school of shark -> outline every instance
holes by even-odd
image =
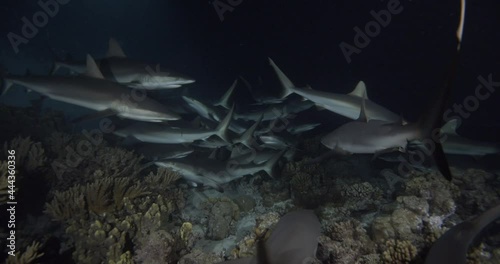
[[[433,92],[426,109],[415,122],[369,98],[369,84],[360,79],[349,94],[318,90],[310,86],[297,86],[279,59],[262,56],[281,93],[275,96],[261,96],[243,76],[235,77],[216,101],[195,96],[187,90],[201,81],[175,69],[162,69],[159,62],[146,62],[125,51],[119,40],[110,37],[104,58],[87,54],[84,60],[54,59],[48,75],[16,75],[2,72],[3,99],[20,90],[39,95],[41,103],[49,100],[85,110],[84,114],[64,121],[65,132],[50,132],[47,141],[36,136],[20,137],[5,142],[4,153],[15,153],[0,158],[0,204],[8,207],[10,224],[0,228],[0,234],[8,240],[4,253],[7,263],[198,263],[270,264],[319,263],[497,263],[500,258],[500,241],[493,223],[500,218],[500,174],[477,170],[460,170],[451,157],[479,160],[500,155],[500,145],[458,135],[459,119],[442,119],[455,86],[463,39],[467,41],[466,0],[456,0],[460,6],[455,39],[456,49],[447,69],[442,69],[446,76]],[[319,122],[312,117],[319,112],[349,120],[330,131],[321,128],[329,121]],[[40,192],[47,196],[38,199],[44,208],[36,214],[23,207]],[[251,93],[253,103],[242,105],[234,98],[243,89]],[[31,133],[41,133],[50,122],[40,117]],[[114,124],[107,134],[92,128],[102,123]],[[220,1],[214,1],[215,10],[232,10]],[[363,173],[365,167],[377,167],[378,175]],[[36,191],[24,191],[30,180],[32,186],[46,186]],[[495,230],[497,235],[484,239],[484,230]],[[9,108],[8,115],[15,116],[18,110]],[[31,119],[43,113],[33,110]],[[11,124],[25,120],[17,116]],[[414,162],[416,155],[425,161]],[[359,174],[359,182],[351,174]]]

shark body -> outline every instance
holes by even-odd
[[[470,245],[484,228],[499,218],[500,218],[500,205],[497,205],[472,220],[465,221],[451,228],[438,239],[433,245],[427,255],[425,263],[428,264],[452,263],[459,264],[463,264],[467,263],[467,252]]]
[[[207,158],[188,158],[177,160],[171,160],[154,162],[157,166],[171,169],[179,173],[182,177],[188,181],[209,186],[222,192],[223,190],[221,185],[248,175],[252,175],[258,172],[263,171],[272,176],[272,171],[274,166],[283,154],[283,150],[264,163],[258,164],[251,163],[241,164],[235,161],[223,161]]]
[[[361,106],[362,98],[363,94],[367,98],[366,89],[364,82],[360,81],[354,90],[348,94],[338,94],[296,87],[292,82],[274,62],[273,60],[269,59],[270,63],[278,77],[284,89],[284,93],[283,96],[287,96],[293,93],[295,93],[315,103],[317,106],[346,117],[354,120],[358,118]],[[389,110],[368,99],[366,101],[366,110],[368,115],[372,118],[378,120],[392,122],[400,122],[400,117]]]
[[[5,78],[6,86],[5,93],[14,83],[25,87],[29,90],[35,91],[51,99],[83,107],[101,112],[105,112],[109,115],[115,114],[120,117],[141,121],[156,122],[161,122],[171,120],[176,120],[180,118],[176,113],[172,112],[163,105],[145,96],[136,100],[134,100],[130,90],[119,84],[104,79],[93,58],[87,55],[87,71],[86,76],[9,76]]]
[[[210,137],[216,135],[225,140],[230,141],[226,133],[230,122],[231,121],[234,108],[233,107],[226,116],[215,129],[201,129],[189,127],[170,127],[151,124],[135,124],[126,128],[120,129],[113,133],[122,137],[131,137],[143,142],[154,143],[172,144],[185,143],[190,143],[198,140],[202,140]]]
[[[299,210],[288,213],[282,217],[276,225],[266,242],[259,242],[257,249],[257,256],[249,258],[244,258],[222,262],[219,264],[295,264],[308,263],[307,260],[314,260],[318,244],[318,239],[321,233],[321,225],[316,215],[310,210]]]
[[[183,85],[195,82],[195,80],[182,74],[169,70],[161,70],[159,64],[150,64],[143,62],[134,60],[127,57],[118,43],[115,39],[111,38],[109,42],[109,46],[106,58],[95,61],[103,73],[105,78],[133,88],[154,90],[157,89],[167,89],[178,88]],[[55,61],[52,73],[56,72],[61,68],[67,68],[76,73],[83,73],[85,70],[85,63],[72,61]]]

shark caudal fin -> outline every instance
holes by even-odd
[[[216,133],[214,133],[225,141],[229,143],[231,142],[227,133],[228,128],[233,117],[235,105],[234,107],[234,103],[233,105],[226,116],[225,117],[219,124],[216,129]]]
[[[273,68],[278,77],[279,80],[284,90],[283,91],[281,97],[284,98],[293,93],[294,93],[294,90],[295,86],[293,83],[284,73],[274,62],[272,59],[268,58],[270,64]]]
[[[426,138],[432,139],[434,143],[434,149],[429,149],[434,159],[439,170],[447,180],[452,180],[452,175],[440,141],[440,131],[443,124],[443,115],[448,105],[448,102],[451,95],[452,85],[454,80],[457,75],[457,71],[463,31],[465,12],[465,0],[461,0],[460,13],[460,21],[456,32],[457,44],[455,55],[453,57],[445,84],[442,87],[435,98],[435,102],[429,107],[417,124],[418,128],[421,132],[423,137]]]

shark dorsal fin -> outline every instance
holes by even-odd
[[[86,61],[86,65],[87,67],[85,75],[89,76],[90,77],[100,79],[104,79],[104,77],[102,73],[98,67],[95,61],[92,57],[91,55],[87,54]]]
[[[453,119],[449,121],[441,128],[441,133],[444,134],[450,134],[457,135],[456,128],[457,130],[458,125],[458,121],[457,119]]]
[[[358,121],[363,122],[368,122],[369,120],[366,114],[366,94],[363,94],[362,97],[361,105],[360,110],[360,114],[358,120]]]
[[[365,97],[363,98],[368,99],[367,91],[366,90],[366,86],[364,82],[363,81],[359,81],[355,88],[349,95],[360,97]]]
[[[217,150],[218,150],[217,148],[213,150],[210,154],[208,158],[212,160],[216,160]]]
[[[126,56],[124,52],[118,42],[114,38],[110,38],[109,43],[107,54],[107,57],[118,57],[125,58]]]

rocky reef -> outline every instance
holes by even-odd
[[[430,247],[446,230],[500,203],[500,175],[478,169],[463,170],[452,168],[454,179],[449,183],[437,172],[412,172],[404,177],[384,177],[376,170],[353,157],[342,158],[334,157],[318,162],[311,162],[319,151],[317,140],[309,139],[301,143],[306,153],[283,166],[278,178],[261,175],[243,178],[225,185],[223,194],[209,188],[193,188],[180,179],[179,175],[166,169],[152,167],[137,153],[110,144],[111,139],[99,138],[99,144],[88,144],[89,139],[82,134],[70,132],[55,112],[48,113],[49,117],[33,111],[33,116],[19,118],[20,122],[40,123],[50,118],[51,131],[43,129],[29,135],[7,133],[0,158],[0,203],[4,207],[9,199],[9,185],[6,153],[8,149],[15,149],[17,158],[15,193],[18,202],[15,257],[4,254],[7,263],[170,263],[197,264],[212,263],[254,256],[259,239],[265,241],[283,215],[298,208],[313,209],[321,222],[322,234],[318,239],[316,258],[307,263],[422,263]],[[497,263],[500,258],[500,236],[496,235],[483,236],[468,252],[468,263]],[[359,171],[362,166],[374,172],[369,177]],[[5,226],[0,226],[1,238],[7,237],[8,231]],[[15,114],[13,110],[1,109],[0,114]]]

